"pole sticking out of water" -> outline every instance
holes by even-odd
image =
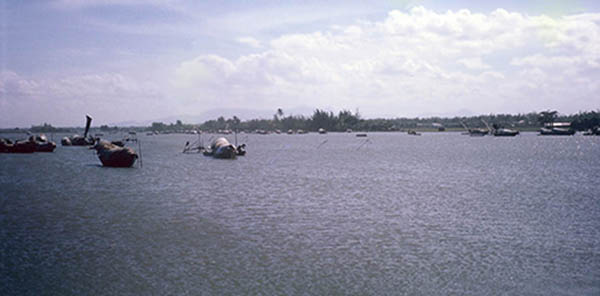
[[[318,145],[317,148],[318,149],[322,146],[328,142],[328,140],[326,139]]]
[[[369,144],[371,143],[370,139],[367,139],[359,145],[356,149],[357,150],[358,150],[364,146],[365,144]]]
[[[139,158],[140,168],[144,167],[143,166],[142,156],[141,141],[138,141]]]
[[[204,143],[202,137],[202,133],[200,133],[198,134],[199,140],[198,138],[200,146],[203,150],[204,148]]]

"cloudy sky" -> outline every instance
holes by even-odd
[[[235,110],[247,118],[273,114],[277,108],[307,115],[315,108],[330,110],[359,110],[364,118],[385,117],[444,116],[497,113],[522,113],[552,109],[566,114],[600,109],[600,1],[372,1],[207,1],[161,0],[81,0],[27,1],[0,1],[0,127],[27,127],[47,122],[57,126],[83,125],[83,114],[90,113],[97,124],[142,121],[171,117],[198,118],[212,110]]]

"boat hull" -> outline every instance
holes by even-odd
[[[569,135],[573,135],[577,132],[575,130],[571,129],[554,128],[550,129],[545,128],[541,128],[540,131],[540,135],[563,135],[567,136]]]
[[[519,134],[520,132],[516,130],[505,130],[499,129],[501,130],[496,130],[493,134],[494,136],[499,137],[513,137]]]
[[[96,149],[98,157],[100,160],[103,166],[110,167],[132,167],[138,157],[134,150],[128,147],[120,147],[111,143],[105,141],[101,141],[94,146],[89,149]]]

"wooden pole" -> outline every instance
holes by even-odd
[[[144,167],[143,166],[142,153],[141,145],[141,141],[138,141],[139,152],[140,160],[140,168]]]

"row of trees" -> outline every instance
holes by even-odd
[[[145,130],[161,132],[172,131],[176,131],[189,130],[196,129],[197,125],[188,124],[184,124],[181,120],[177,120],[175,124],[171,123],[172,124],[165,124],[161,122],[153,122],[150,127],[149,127]]]
[[[484,121],[491,125],[521,129],[537,129],[550,122],[570,122],[573,128],[580,131],[587,130],[600,125],[600,111],[581,112],[573,115],[563,115],[551,110],[521,114],[494,114],[464,117],[457,117],[445,118],[439,117],[417,118],[400,118],[386,119],[382,118],[368,119],[363,119],[358,111],[352,112],[347,110],[343,110],[336,113],[319,109],[314,110],[312,116],[296,115],[285,115],[282,109],[278,109],[271,119],[254,119],[243,121],[235,116],[227,119],[222,116],[216,119],[209,120],[199,125],[185,124],[178,120],[174,123],[166,124],[159,122],[155,122],[145,130],[162,132],[173,131],[194,130],[198,129],[208,131],[228,130],[251,131],[261,130],[270,131],[279,130],[283,132],[290,130],[295,130],[317,131],[320,127],[330,131],[338,131],[342,132],[351,129],[357,131],[392,131],[423,128],[437,129],[441,127],[448,129],[462,129],[463,123],[470,127],[485,127]]]
[[[555,111],[532,112],[525,114],[495,114],[464,117],[443,118],[439,117],[420,118],[370,119],[363,119],[358,111],[354,112],[343,110],[336,114],[330,111],[316,109],[311,116],[295,115],[285,115],[282,109],[278,109],[271,119],[254,119],[246,121],[242,121],[235,116],[229,119],[220,117],[216,120],[209,120],[198,127],[203,130],[244,130],[248,131],[261,130],[279,130],[283,131],[300,129],[310,131],[317,131],[320,127],[330,131],[345,131],[349,129],[360,131],[389,131],[422,128],[462,128],[462,123],[472,127],[485,127],[484,121],[495,126],[528,129],[537,129],[546,123],[559,121],[572,123],[572,127],[578,130],[586,130],[596,126],[600,126],[600,111],[581,112],[573,115],[562,115]]]
[[[316,109],[311,116],[297,115],[286,115],[282,109],[278,109],[271,119],[254,119],[243,121],[235,116],[227,119],[222,116],[214,120],[209,120],[201,124],[184,124],[180,119],[173,123],[167,124],[160,122],[153,122],[146,130],[159,132],[195,130],[199,129],[209,131],[226,130],[243,130],[248,131],[263,130],[267,131],[280,130],[284,132],[288,130],[295,130],[317,131],[320,127],[330,131],[345,131],[349,129],[360,131],[390,131],[423,128],[434,128],[443,127],[447,129],[461,129],[463,123],[470,127],[485,127],[484,121],[492,125],[522,129],[536,129],[549,122],[570,122],[573,129],[583,131],[600,126],[600,111],[588,111],[570,115],[563,115],[553,110],[537,112],[532,112],[525,114],[495,114],[464,117],[454,117],[450,118],[434,117],[423,118],[363,119],[358,111],[353,112],[346,110],[339,111],[336,115],[334,112]],[[34,133],[65,132],[72,132],[73,128],[57,128],[47,123],[37,126],[33,126],[28,130]],[[118,127],[111,127],[102,124],[100,131],[106,132],[119,131]],[[20,129],[7,129],[0,132],[14,132]]]

